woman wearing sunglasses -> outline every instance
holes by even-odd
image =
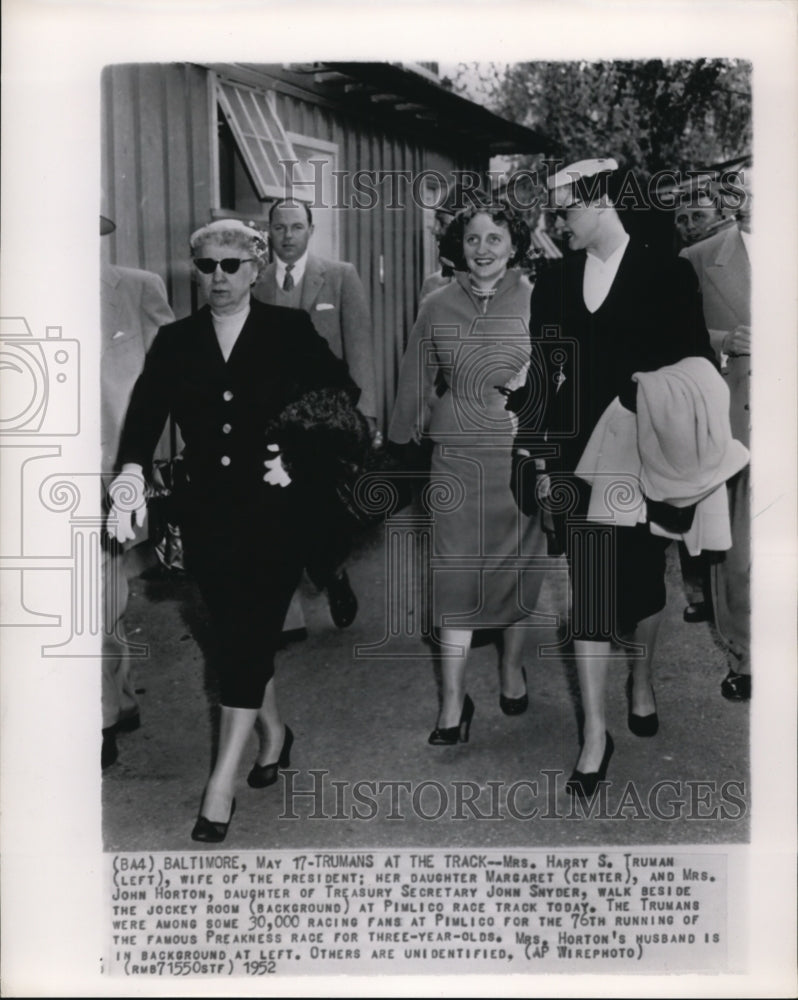
[[[161,328],[147,356],[145,366],[133,390],[120,445],[121,476],[112,485],[109,531],[122,541],[145,516],[144,476],[169,414],[179,426],[185,445],[186,485],[178,500],[186,563],[195,578],[209,613],[215,640],[221,705],[218,750],[192,833],[194,841],[222,842],[235,809],[234,788],[238,764],[254,726],[259,748],[247,782],[258,789],[277,782],[278,767],[288,767],[293,735],[279,714],[275,693],[273,658],[285,613],[305,562],[314,528],[324,521],[325,486],[316,470],[303,466],[302,439],[317,437],[304,455],[324,453],[318,438],[328,432],[330,413],[356,436],[358,424],[353,407],[359,394],[345,367],[316,333],[306,313],[260,303],[249,296],[265,261],[266,241],[259,231],[236,220],[219,220],[197,230],[189,239],[194,272],[207,304],[191,316]],[[314,406],[325,412],[314,424]]]

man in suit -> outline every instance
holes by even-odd
[[[698,276],[703,298],[703,310],[712,345],[730,391],[730,418],[733,436],[748,446],[750,442],[751,313],[750,299],[751,271],[748,249],[752,200],[751,171],[748,167],[743,178],[743,197],[736,225],[683,250],[681,255],[689,260]],[[750,518],[749,470],[747,466],[728,482],[732,537],[732,546],[712,567],[711,580],[716,626],[727,648],[729,671],[721,686],[722,695],[731,700],[749,700],[751,689],[750,640]]]
[[[707,190],[699,187],[692,187],[683,193],[675,212],[674,223],[683,246],[690,246],[715,234],[720,230],[733,224],[733,220],[723,215],[717,197]]]
[[[734,218],[723,214],[721,201],[717,193],[710,189],[710,179],[706,176],[693,179],[681,192],[674,214],[674,224],[683,248],[691,246],[736,223]],[[696,556],[690,556],[684,544],[680,542],[678,548],[682,576],[688,601],[683,613],[684,620],[689,623],[700,623],[708,620],[711,615],[709,600],[709,569],[707,552]]]
[[[361,391],[358,408],[368,422],[373,436],[377,426],[375,370],[370,312],[364,288],[353,265],[319,257],[309,252],[309,244],[314,230],[311,210],[307,204],[284,199],[273,202],[269,215],[269,237],[274,259],[266,268],[254,290],[254,297],[265,303],[303,309],[310,314],[315,329],[326,340],[334,354],[346,362],[352,378]],[[317,554],[312,565],[307,566],[309,576],[319,588],[326,590],[333,620],[339,628],[347,627],[355,619],[357,602],[342,564],[348,552],[349,544],[343,529],[338,538],[330,538],[327,549]]]
[[[131,391],[143,367],[146,352],[160,327],[175,320],[160,276],[147,271],[117,266],[109,263],[107,243],[101,243],[101,429],[102,473],[109,476],[114,470],[122,427]],[[104,607],[105,623],[102,648],[102,767],[110,766],[117,758],[116,734],[137,729],[139,725],[139,707],[133,687],[122,619],[127,605],[128,595],[126,547],[110,539],[105,539],[103,557]],[[100,216],[101,235],[108,235],[116,227],[109,219]]]

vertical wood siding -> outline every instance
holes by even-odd
[[[108,66],[103,74],[103,170],[107,212],[118,225],[112,237],[112,258],[119,264],[153,270],[164,278],[175,314],[182,317],[196,307],[196,295],[190,279],[187,245],[191,230],[210,219],[211,207],[216,204],[212,165],[212,121],[208,70],[188,63]],[[285,129],[338,144],[338,169],[349,172],[342,189],[345,205],[339,209],[340,257],[355,264],[369,297],[372,310],[379,418],[384,428],[391,414],[399,368],[417,308],[419,288],[423,280],[421,210],[412,204],[410,184],[402,186],[405,208],[387,209],[381,200],[371,211],[353,206],[351,178],[355,171],[408,170],[415,176],[423,170],[487,169],[488,155],[479,150],[464,156],[426,147],[417,140],[358,118],[342,104],[334,110],[278,92],[277,109]],[[377,190],[387,196],[389,189],[384,185]]]
[[[210,127],[206,70],[186,64],[115,65],[105,69],[102,80],[103,112],[103,184],[108,213],[118,225],[112,236],[112,257],[117,264],[154,271],[164,279],[175,315],[181,316],[191,312],[195,302],[188,261],[188,237],[195,227],[209,219],[211,201],[210,164]]]

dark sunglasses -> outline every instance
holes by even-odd
[[[221,270],[225,273],[230,274],[234,274],[238,271],[241,264],[247,262],[253,262],[254,258],[247,258],[243,259],[235,258],[227,258],[219,260],[211,258],[196,258],[192,261],[198,269],[203,273],[209,275],[215,272],[217,265],[221,266]]]
[[[566,220],[569,212],[573,208],[582,207],[581,203],[575,202],[570,205],[562,207],[551,207],[546,210],[547,212],[553,219]]]

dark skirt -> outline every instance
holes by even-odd
[[[258,503],[245,498],[208,500],[193,496],[190,489],[182,505],[181,519],[186,567],[196,580],[210,616],[217,653],[215,659],[219,675],[220,701],[223,706],[260,709],[267,684],[274,674],[274,655],[291,597],[298,584],[307,557],[308,539],[294,487],[259,490]]]
[[[586,521],[591,487],[576,477],[572,481],[577,486],[578,502],[571,514],[554,517],[558,542],[567,555],[571,588],[571,637],[580,640],[609,641],[630,633],[640,621],[662,610],[666,605],[665,555],[670,539],[652,534],[648,522],[627,527]]]

